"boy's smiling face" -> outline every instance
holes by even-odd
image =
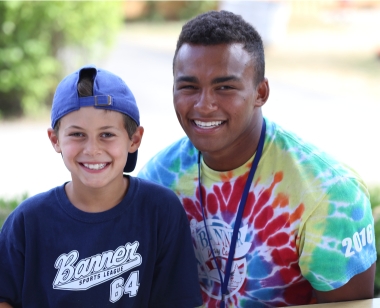
[[[174,63],[173,101],[178,120],[186,134],[197,149],[201,151],[208,166],[215,170],[223,171],[234,169],[246,162],[255,152],[257,144],[261,129],[261,112],[260,107],[266,102],[269,92],[269,88],[265,79],[256,85],[254,80],[255,68],[252,57],[241,44],[233,43],[234,44],[201,45],[184,44],[179,50]]]
[[[138,148],[140,144],[143,132],[141,127],[138,128],[131,141],[125,128],[122,114],[114,111],[108,111],[91,107],[83,107],[78,110],[65,115],[60,121],[58,137],[52,129],[48,130],[49,137],[56,151],[62,154],[64,162],[71,174],[72,178],[72,184],[79,188],[94,188],[98,189],[123,184],[123,169],[126,163],[129,152],[135,152]]]

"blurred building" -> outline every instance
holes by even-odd
[[[261,35],[266,46],[278,44],[285,39],[291,16],[301,17],[305,19],[309,17],[314,17],[322,10],[326,10],[337,21],[344,21],[350,19],[360,11],[362,16],[368,15],[365,11],[379,11],[380,7],[380,1],[376,0],[230,0],[208,1],[134,1],[124,0],[124,9],[125,21],[144,20],[177,20],[188,19],[192,16],[211,9],[232,11],[242,16],[256,28]],[[185,15],[184,11],[190,11]],[[380,39],[376,37],[375,40],[379,41]]]
[[[219,1],[219,9],[233,12],[242,16],[247,21],[253,25],[260,34],[265,45],[271,45],[281,41],[285,38],[288,23],[291,11],[290,1],[251,1],[229,0],[225,0],[223,1]]]

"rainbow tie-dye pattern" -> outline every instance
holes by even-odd
[[[376,259],[373,220],[367,189],[358,176],[350,169],[267,119],[267,130],[263,154],[253,181],[244,212],[233,263],[226,300],[226,307],[277,307],[315,303],[313,288],[322,291],[329,291],[344,285],[351,277],[369,268]],[[220,298],[220,279],[209,247],[199,200],[197,164],[197,151],[187,138],[183,138],[158,154],[140,171],[139,176],[170,188],[178,195],[187,213],[193,238],[193,243],[198,263],[199,278],[205,307],[219,307]],[[223,273],[227,258],[237,210],[253,158],[237,169],[226,172],[217,172],[210,169],[202,160],[201,167],[201,177],[207,225],[213,249]]]

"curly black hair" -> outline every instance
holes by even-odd
[[[226,11],[210,11],[199,15],[187,22],[183,27],[178,39],[173,60],[173,70],[175,60],[180,47],[184,44],[212,45],[240,43],[243,44],[244,49],[251,54],[255,68],[255,73],[254,80],[256,84],[264,80],[265,72],[265,66],[264,47],[261,37],[252,25],[247,22],[239,15]]]

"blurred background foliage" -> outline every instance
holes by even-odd
[[[218,1],[126,1],[125,5],[126,7],[126,16],[128,19],[128,14],[131,15],[129,19],[154,21],[170,21],[187,20],[200,13],[217,9],[218,5]],[[132,16],[133,12],[138,12],[141,14]]]
[[[49,106],[57,83],[67,72],[66,64],[74,65],[79,57],[88,57],[89,62],[111,44],[116,36],[123,20],[121,7],[122,2],[51,1],[1,1],[0,7],[0,116],[4,118],[35,114]],[[97,53],[90,52],[95,45],[97,49]]]
[[[0,118],[11,118],[36,115],[49,109],[56,85],[65,75],[82,63],[93,63],[105,55],[118,35],[120,29],[124,22],[147,20],[155,22],[162,21],[187,19],[201,12],[212,9],[216,9],[216,1],[42,1],[0,1]]]
[[[375,282],[375,293],[379,298],[380,296],[380,186],[372,186],[369,190],[370,192],[372,209],[375,222],[375,239],[377,251],[377,256]]]

